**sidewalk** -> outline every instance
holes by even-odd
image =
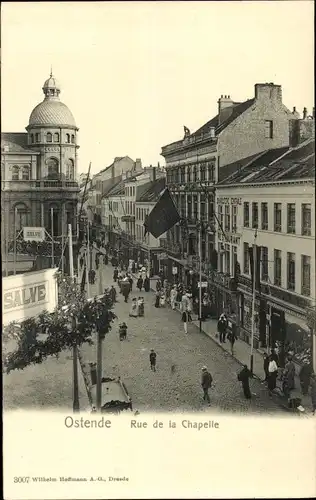
[[[245,342],[243,340],[237,339],[234,345],[233,354],[231,351],[231,346],[230,342],[220,343],[217,334],[217,320],[211,319],[202,322],[202,332],[231,356],[242,365],[246,363],[249,368],[250,362],[250,346]],[[255,377],[264,383],[265,375],[263,367],[263,354],[254,348],[253,353],[253,372]],[[311,399],[309,395],[303,396],[300,391],[300,381],[297,373],[296,372],[295,383],[295,389],[291,392],[291,397],[300,398],[306,414],[312,411]],[[287,401],[281,394],[282,383],[278,378],[277,385],[277,392],[271,396],[279,402],[286,410],[290,411],[287,404]],[[150,279],[150,288],[154,293],[156,290],[156,282],[159,277],[154,277]],[[199,322],[197,319],[191,322],[199,329]],[[138,279],[138,274],[130,273],[135,281]],[[103,253],[102,249],[98,250]],[[175,309],[179,312],[181,310]]]

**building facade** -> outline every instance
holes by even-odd
[[[214,268],[216,256],[215,234],[218,230],[216,207],[215,202],[215,192],[217,183],[239,169],[253,157],[268,149],[288,147],[290,143],[290,128],[296,129],[291,124],[298,119],[298,114],[294,108],[292,112],[283,105],[281,86],[269,83],[255,85],[254,98],[241,102],[235,102],[228,96],[222,96],[218,101],[218,114],[192,134],[185,126],[184,139],[163,147],[161,153],[166,161],[167,183],[183,220],[167,233],[167,239],[162,243],[177,270],[178,281],[192,281],[192,271],[196,273],[199,266],[199,255],[201,254],[203,274],[207,276]]]
[[[52,73],[43,86],[44,100],[32,110],[25,133],[1,133],[1,171],[2,205],[2,251],[4,258],[8,260],[8,246],[14,237],[14,232],[19,233],[23,227],[42,227],[56,239],[60,238],[62,233],[67,234],[67,224],[71,224],[75,234],[77,229],[77,208],[79,189],[77,181],[77,174],[78,128],[71,112],[65,104],[61,102],[59,96],[62,89]]]
[[[245,167],[217,185],[216,200],[220,221],[226,233],[216,233],[216,245],[218,252],[218,271],[229,279],[234,276],[236,263],[240,264],[240,275],[238,279],[238,307],[233,312],[237,314],[242,338],[250,343],[252,324],[252,288],[251,263],[249,250],[254,245],[259,246],[258,265],[257,272],[260,278],[260,289],[256,291],[254,346],[261,348],[271,347],[275,340],[283,340],[293,344],[296,357],[301,359],[311,347],[308,341],[310,334],[306,319],[308,310],[315,306],[316,295],[315,284],[315,144],[313,139],[306,140],[294,148],[281,148],[263,153]],[[229,304],[224,303],[224,307],[229,308]]]

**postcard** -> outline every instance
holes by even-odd
[[[315,141],[313,3],[309,1],[103,2],[2,2],[1,212],[4,498],[11,500],[215,498],[296,498],[316,496],[316,418]]]

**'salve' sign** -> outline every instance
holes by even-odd
[[[18,288],[4,293],[3,298],[3,306],[5,310],[13,309],[19,307],[39,303],[45,301],[46,297],[46,284],[45,283],[41,284],[28,287]]]

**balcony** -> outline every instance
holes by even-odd
[[[1,181],[1,187],[2,191],[24,191],[41,190],[50,191],[54,190],[58,191],[63,190],[71,191],[79,193],[80,189],[78,183],[73,181],[55,180],[27,180],[23,181]]]

